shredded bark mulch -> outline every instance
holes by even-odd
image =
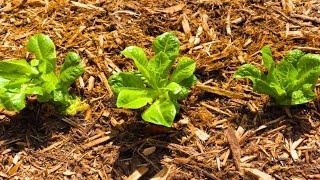
[[[42,33],[50,36],[55,43],[60,65],[68,51],[74,51],[80,54],[82,63],[85,67],[85,73],[73,86],[71,91],[89,102],[90,108],[82,114],[71,116],[63,116],[58,114],[51,104],[42,104],[29,100],[27,108],[18,113],[1,110],[0,121],[0,177],[18,179],[260,179],[320,179],[320,98],[307,104],[290,107],[282,107],[272,106],[269,96],[253,93],[250,80],[234,80],[233,74],[242,64],[251,63],[264,70],[259,51],[264,45],[269,45],[277,62],[281,60],[285,53],[295,48],[312,53],[320,53],[320,2],[316,0],[303,1],[295,0],[268,1],[194,0],[170,0],[166,1],[142,0],[133,1],[89,0],[70,1],[66,0],[19,0],[4,1],[0,0],[0,59],[33,58],[26,51],[26,42],[33,34]],[[134,70],[133,62],[119,54],[126,47],[132,45],[139,46],[145,49],[149,58],[153,55],[151,43],[156,36],[169,31],[174,32],[181,42],[180,56],[189,56],[197,62],[196,76],[199,80],[187,98],[180,102],[182,106],[171,129],[142,122],[140,110],[119,109],[115,105],[116,100],[107,82],[107,78],[116,72]]]

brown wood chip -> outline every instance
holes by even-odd
[[[105,142],[111,139],[113,137],[109,136],[106,136],[102,137],[98,139],[92,141],[82,146],[83,149],[87,149],[95,146]]]
[[[226,129],[225,129],[224,133],[227,139],[230,146],[230,147],[234,161],[236,167],[238,171],[241,171],[240,163],[241,155],[241,150],[238,139],[237,138],[235,134],[235,130],[233,128],[229,127]]]
[[[273,180],[276,178],[274,178],[268,174],[266,174],[266,173],[254,168],[244,168],[244,170],[245,172],[255,176],[260,180]]]

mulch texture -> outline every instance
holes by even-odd
[[[265,45],[269,45],[277,62],[290,50],[297,48],[309,53],[320,53],[320,2],[316,0],[305,1],[293,0],[270,1],[194,0],[170,0],[166,1],[144,0],[81,0],[77,1],[61,0],[16,0],[0,1],[0,59],[16,59],[23,58],[32,59],[32,55],[26,53],[26,42],[33,34],[42,33],[50,36],[56,45],[58,61],[60,65],[68,51],[74,51],[80,54],[82,63],[85,67],[85,74],[72,86],[71,91],[79,95],[90,104],[90,108],[82,114],[71,116],[60,116],[50,104],[40,104],[30,100],[27,107],[18,113],[1,110],[0,121],[0,177],[20,179],[197,179],[320,179],[320,98],[306,104],[287,108],[272,106],[269,96],[253,93],[250,80],[235,80],[232,75],[241,65],[249,62],[264,70],[259,50]],[[125,47],[133,45],[143,47],[149,57],[153,56],[151,42],[156,36],[169,31],[174,32],[181,42],[180,56],[188,56],[197,62],[196,76],[200,80],[192,89],[188,98],[180,102],[182,106],[171,129],[143,122],[140,115],[143,110],[132,110],[117,108],[115,104],[116,100],[106,80],[115,72],[134,70],[133,62],[120,54]]]

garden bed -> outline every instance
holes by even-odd
[[[60,115],[51,104],[40,104],[30,97],[26,108],[18,113],[1,110],[0,121],[0,178],[33,179],[124,179],[148,179],[152,178],[175,179],[272,179],[320,179],[320,97],[307,104],[288,107],[273,106],[268,96],[255,93],[249,80],[234,80],[233,75],[240,66],[246,63],[251,63],[264,70],[259,49],[266,45],[270,46],[275,60],[279,62],[285,53],[293,49],[299,49],[307,53],[320,53],[320,4],[317,0],[303,1],[222,1],[216,0],[170,1],[152,1],[146,0],[130,1],[84,0],[78,1],[56,0],[51,1],[34,0],[14,1],[0,1],[0,59],[32,59],[25,47],[28,40],[33,34],[42,33],[48,35],[55,42],[59,68],[68,51],[78,52],[86,71],[70,90],[87,101],[90,107],[86,112],[71,116]],[[138,46],[144,48],[148,57],[154,56],[151,44],[155,37],[165,32],[174,32],[181,42],[180,57],[185,56],[192,58],[197,64],[195,74],[199,80],[191,89],[189,96],[180,102],[181,108],[171,128],[151,124],[143,121],[141,115],[144,109],[134,110],[116,108],[116,99],[106,79],[116,72],[134,70],[133,62],[119,53],[128,46]]]

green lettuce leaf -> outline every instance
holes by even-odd
[[[235,71],[234,78],[238,79],[241,78],[248,78],[253,81],[256,79],[266,80],[266,76],[263,74],[261,72],[258,68],[251,64],[244,64],[246,65],[242,65],[236,72]]]
[[[174,82],[179,83],[185,79],[186,79],[193,75],[193,71],[194,72],[196,67],[196,63],[191,59],[186,57],[182,57],[179,61],[171,76],[170,81],[170,82]]]
[[[304,54],[301,50],[297,49],[293,50],[292,50],[287,53],[284,58],[285,61],[289,62],[295,67],[297,67],[297,64],[299,60]]]
[[[180,42],[173,32],[166,32],[159,36],[155,38],[155,39],[152,43],[153,48],[156,54],[156,55],[161,52],[164,52],[172,62],[173,63],[177,56],[178,56],[180,48]],[[171,63],[170,67],[172,65]]]
[[[292,100],[290,104],[287,105],[292,105],[303,104],[311,101],[317,97],[317,95],[314,91],[313,84],[304,84],[301,89],[298,90],[293,92],[292,95]]]
[[[26,60],[2,60],[4,61],[0,61],[0,74],[4,73],[8,73],[8,75],[16,74],[25,75],[36,75],[39,73],[36,68],[32,67]]]
[[[84,68],[80,63],[80,56],[77,54],[72,52],[68,52],[67,57],[66,57],[64,62],[62,65],[59,76],[59,83],[60,87],[64,87],[67,88],[80,76],[84,73]]]
[[[150,59],[149,63],[148,64],[148,70],[157,78],[158,86],[160,86],[161,88],[162,83],[160,83],[164,80],[167,80],[168,76],[172,63],[172,62],[164,52],[159,52],[154,58]]]
[[[298,71],[296,69],[290,62],[286,61],[281,61],[276,67],[276,74],[280,83],[282,87],[287,88],[289,83],[295,81],[298,77]]]
[[[143,78],[137,71],[132,71],[130,72],[120,72],[113,75],[109,77],[108,82],[112,89],[115,94],[117,95],[120,93],[121,89],[129,87],[138,88],[146,88]]]
[[[170,99],[163,98],[154,102],[147,110],[143,112],[142,117],[145,121],[160,125],[166,126],[167,127],[171,127],[172,124],[174,119],[177,112],[175,105]]]
[[[121,107],[133,109],[137,109],[142,107],[148,104],[152,103],[152,102],[157,95],[157,92],[154,91],[149,89],[129,88],[127,88],[121,90],[118,96],[117,103],[117,107]]]
[[[170,92],[174,94],[178,94],[182,89],[182,87],[178,84],[174,82],[169,83],[166,87],[166,89],[170,91]]]
[[[27,45],[27,50],[35,54],[37,60],[39,60],[39,71],[46,74],[51,72],[55,72],[56,68],[56,57],[55,46],[53,42],[48,36],[41,34],[37,34],[33,36],[32,36],[28,42]]]
[[[269,71],[274,65],[274,61],[272,57],[272,53],[270,48],[268,46],[264,46],[261,50],[262,57],[263,61],[263,63],[267,68]]]
[[[147,68],[148,64],[148,61],[146,56],[145,53],[142,48],[134,46],[130,46],[126,48],[121,52],[125,57],[133,59],[136,66],[140,73],[145,77],[148,82],[152,87],[157,89],[158,88],[156,80],[153,76],[153,74],[150,74],[150,73]]]
[[[197,78],[194,74],[190,76],[190,77],[183,80],[179,83],[180,85],[187,88],[191,88],[192,84],[193,85],[197,82]]]

